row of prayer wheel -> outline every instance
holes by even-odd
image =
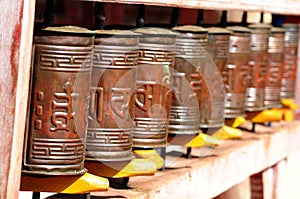
[[[36,30],[34,35],[30,100],[23,164],[23,172],[33,174],[56,175],[78,175],[85,172],[84,161],[127,161],[133,158],[132,147],[149,149],[153,148],[166,147],[168,135],[195,135],[202,129],[213,128],[217,129],[223,126],[224,118],[233,118],[244,115],[244,111],[256,111],[280,106],[280,99],[294,97],[295,73],[297,64],[298,26],[290,24],[278,29],[261,23],[247,27],[207,28],[192,26],[178,26],[172,30],[153,28],[143,28],[132,31],[110,30],[91,31],[76,27],[54,27]]]

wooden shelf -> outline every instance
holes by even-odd
[[[300,122],[294,122],[290,123],[277,123],[272,128],[259,125],[257,128],[257,133],[244,132],[243,136],[241,140],[234,140],[224,141],[218,146],[212,149],[206,148],[209,152],[206,157],[199,158],[195,158],[206,149],[197,150],[193,149],[193,153],[194,157],[190,159],[180,158],[165,170],[157,172],[154,176],[140,177],[131,177],[127,188],[117,189],[110,188],[108,192],[90,193],[95,196],[138,198],[173,198],[174,195],[177,198],[212,198],[227,190],[231,187],[243,181],[252,175],[268,168],[287,157],[291,153],[300,148],[299,142],[300,138]],[[171,161],[171,156],[167,156],[167,160]]]
[[[31,55],[35,11],[35,0],[4,0],[1,5],[2,11],[0,15],[0,49],[1,67],[0,88],[1,92],[0,101],[1,107],[0,116],[0,120],[2,140],[0,143],[0,151],[2,155],[0,158],[0,178],[2,183],[0,187],[0,198],[17,198],[20,184],[22,155],[28,99]],[[269,12],[290,15],[300,15],[300,0],[254,0],[250,1],[240,0],[167,0],[163,1],[159,0],[103,0],[103,2],[134,4],[140,4],[186,8],[220,10],[236,10],[259,11]],[[286,149],[277,153],[281,155],[274,155],[272,151],[268,153],[264,151],[260,161],[268,161],[268,164],[255,161],[256,167],[254,167],[257,171],[279,159],[287,156],[289,151]],[[285,142],[280,141],[280,146],[283,142],[287,149],[295,145],[295,139],[289,139],[285,136]],[[222,186],[219,191],[224,190],[237,181],[232,182],[225,182]],[[183,176],[192,171],[201,171],[201,169],[192,170],[180,170]],[[252,144],[261,145],[269,143],[267,136],[265,141],[255,142]],[[139,178],[133,178],[130,183],[134,188]],[[167,170],[166,173],[159,173],[155,176],[172,174],[173,170]],[[142,194],[148,195],[152,193],[150,189],[147,193],[141,189]],[[252,140],[246,140],[241,141],[251,145]],[[239,180],[246,175],[242,172],[237,179]],[[132,192],[136,195],[140,192],[132,188]],[[209,193],[213,195],[217,193],[210,190],[214,188],[209,188]],[[272,140],[282,135],[276,133]],[[205,167],[195,164],[196,168],[203,168]],[[210,184],[217,183],[213,180],[209,180]],[[292,134],[291,137],[294,138],[299,134]],[[191,178],[193,183],[197,182],[195,178]],[[88,1],[101,1],[99,0],[85,0]],[[217,162],[213,164],[222,165]],[[211,160],[212,163],[218,160]],[[254,169],[247,172],[254,172]],[[223,158],[227,158],[226,153]],[[193,159],[187,161],[197,161]],[[200,165],[204,161],[199,161]],[[210,187],[205,184],[205,188]],[[203,178],[202,174],[198,176]],[[147,178],[148,181],[153,178]]]
[[[250,1],[240,0],[163,0],[165,1],[157,0],[138,0],[140,1],[134,0],[86,0],[89,1],[108,2],[113,3],[136,4],[140,4],[160,6],[164,6],[186,8],[202,9],[215,10],[237,10],[254,11],[275,13],[279,14],[294,15],[300,15],[300,0],[254,0]]]

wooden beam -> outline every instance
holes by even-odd
[[[129,178],[128,189],[110,189],[106,192],[96,193],[91,193],[92,196],[112,197],[115,196],[133,198],[212,198],[217,196],[225,191],[242,182],[254,174],[260,173],[257,183],[256,198],[263,198],[262,174],[267,168],[271,168],[290,154],[300,148],[299,142],[300,138],[300,121],[289,123],[283,122],[277,123],[273,123],[273,127],[258,125],[255,133],[244,132],[243,136],[241,140],[228,140],[224,141],[214,148],[209,148],[205,147],[197,149],[193,147],[192,154],[192,158],[188,159],[181,157],[175,155],[181,154],[176,151],[178,153],[168,151],[166,159],[166,169],[162,172],[158,172],[153,176],[142,177],[142,176]],[[274,192],[277,185],[272,183],[270,193]],[[246,124],[245,127],[250,127],[250,124]],[[277,182],[276,178],[277,174],[273,178]]]
[[[295,15],[299,15],[300,13],[299,6],[300,8],[300,1],[290,0],[276,0],[274,3],[274,0],[264,0],[266,1],[256,0],[249,1],[241,0],[220,0],[216,1],[210,0],[167,0],[163,1],[159,0],[104,0],[85,0],[88,1],[109,2],[114,3],[137,4],[140,4],[162,6],[174,7],[185,8],[201,9],[216,10],[238,10],[266,12],[282,14]]]
[[[18,193],[20,184],[21,168],[22,155],[27,104],[30,70],[31,48],[33,31],[35,0],[4,0],[1,2],[0,23],[0,79],[0,124],[1,128],[0,151],[0,198],[18,198]]]

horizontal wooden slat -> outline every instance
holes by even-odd
[[[163,1],[159,0],[104,0],[86,0],[89,1],[108,2],[115,3],[136,4],[140,4],[162,6],[176,7],[187,8],[201,9],[218,10],[236,10],[255,11],[275,13],[281,14],[292,15],[300,15],[300,0],[254,0],[250,1],[240,0],[167,0]]]
[[[0,75],[0,124],[1,128],[0,135],[1,135],[0,146],[0,194],[0,199],[13,198],[18,198],[19,185],[20,183],[23,142],[27,109],[27,103],[29,83],[31,55],[31,51],[33,28],[35,5],[35,0],[5,0],[1,1],[0,24]]]
[[[108,192],[96,193],[92,193],[92,195],[110,197],[116,196],[120,197],[137,198],[211,198],[216,196],[248,178],[250,176],[266,169],[282,160],[294,151],[300,148],[299,139],[300,141],[300,122],[293,122],[291,123],[277,123],[273,128],[259,125],[256,133],[244,132],[243,136],[241,140],[231,140],[225,141],[215,148],[206,148],[207,154],[204,149],[193,149],[192,152],[194,156],[190,159],[180,158],[175,161],[164,171],[157,172],[154,176],[142,177],[131,177],[127,189],[115,189],[111,188]],[[200,152],[208,155],[198,159]],[[170,154],[166,159],[170,161]],[[251,128],[249,124],[246,128]]]

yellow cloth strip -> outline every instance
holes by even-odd
[[[137,158],[142,158],[147,159],[155,163],[156,165],[156,169],[161,169],[164,165],[164,159],[158,154],[156,150],[134,150],[133,153]]]
[[[231,127],[227,126],[223,126],[222,128],[212,135],[214,137],[219,140],[236,139],[240,139],[242,136],[242,131],[239,129],[238,129]]]
[[[93,175],[89,173],[85,173],[84,175],[78,176],[63,176],[65,175],[57,176],[40,176],[22,175],[21,180],[21,184],[20,191],[46,192],[65,193],[71,194],[75,194],[88,193],[94,191],[104,191],[108,190],[109,186],[109,181],[105,178]]]
[[[281,103],[283,107],[283,108],[287,108],[293,110],[295,110],[299,108],[299,106],[296,102],[295,103],[293,99],[283,99],[282,98]]]
[[[260,112],[254,113],[248,113],[246,118],[252,122],[258,123],[269,122],[277,122],[282,120],[283,116],[283,114],[281,110],[277,109],[273,109],[269,110],[264,110]]]
[[[239,117],[235,118],[235,119],[232,125],[231,126],[235,128],[245,123],[246,121],[247,120],[243,117]]]
[[[194,139],[192,140],[186,144],[185,143],[185,147],[195,147],[195,148],[207,146],[211,146],[218,145],[219,143],[219,142],[216,138],[209,135],[203,133],[199,133],[196,137],[192,138]]]
[[[135,158],[130,161],[126,162],[114,162],[114,161],[102,163],[100,162],[94,162],[86,161],[85,164],[85,168],[87,168],[89,172],[95,175],[100,176],[113,178],[117,178],[130,177],[137,176],[154,175],[156,171],[156,165],[153,161],[146,159],[139,159]]]

